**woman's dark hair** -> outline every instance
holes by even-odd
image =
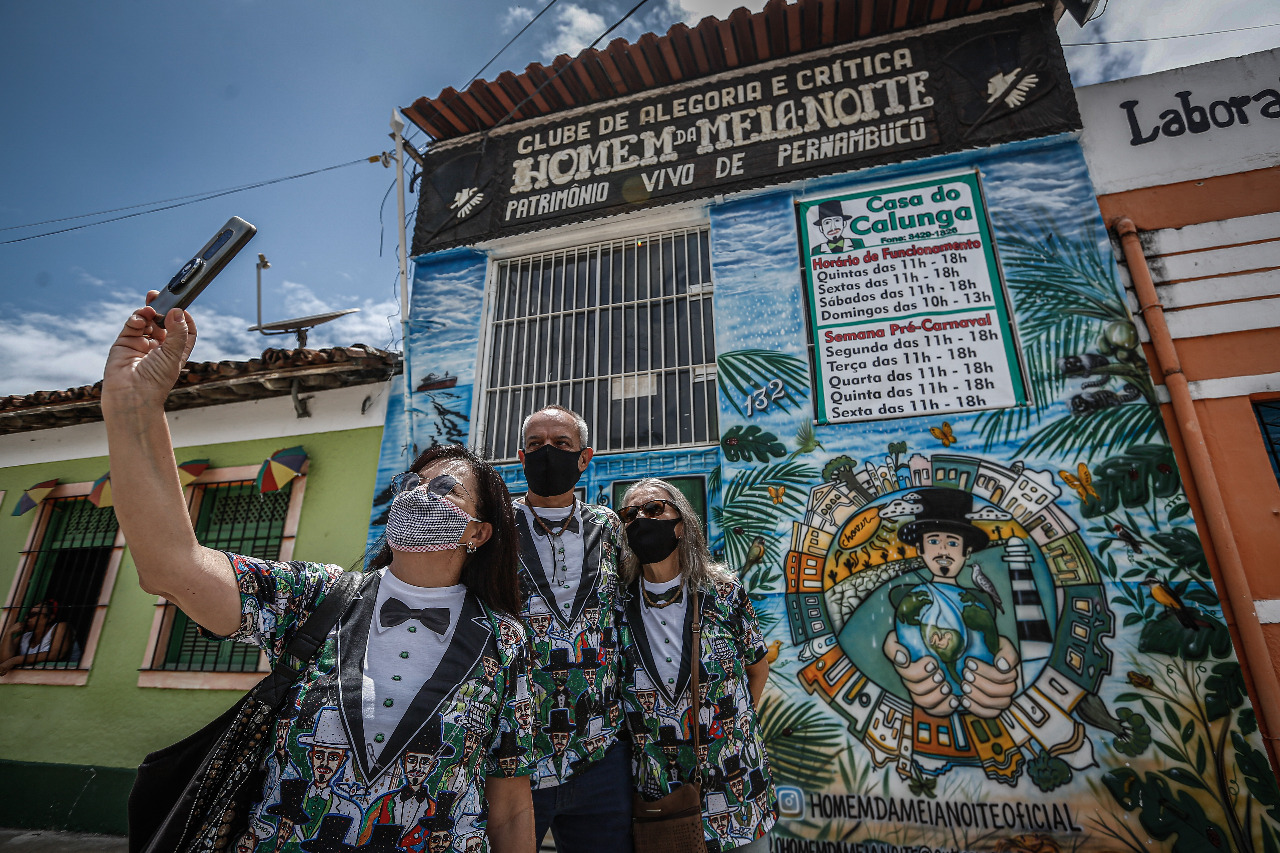
[[[409,469],[415,473],[437,460],[457,460],[465,462],[470,468],[477,482],[476,507],[478,520],[490,523],[493,528],[493,535],[464,561],[461,574],[461,582],[492,610],[518,617],[523,606],[518,577],[518,537],[510,494],[500,475],[490,464],[468,449],[459,445],[435,445],[422,452]],[[372,571],[390,565],[393,553],[383,536],[375,556],[368,563],[368,570]]]

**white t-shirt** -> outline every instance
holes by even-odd
[[[29,631],[24,633],[19,640],[17,651],[20,655],[35,654],[51,651],[53,636],[58,623],[54,623],[48,629],[38,644],[34,640],[34,632]],[[68,654],[63,658],[54,658],[51,662],[65,662],[78,663],[82,654],[81,648],[77,640],[73,638]]]
[[[369,634],[364,665],[362,703],[367,754],[374,761],[421,688],[433,675],[452,639],[466,595],[466,587],[461,584],[448,587],[419,587],[405,583],[383,568]],[[441,607],[449,609],[449,624],[444,634],[440,635],[413,618],[393,627],[383,627],[379,618],[383,604],[390,598],[398,599],[411,609]],[[378,734],[384,735],[381,741],[376,740]]]
[[[561,615],[569,621],[581,578],[585,553],[581,513],[576,501],[570,507],[552,508],[538,507],[535,513],[553,529],[568,517],[570,510],[577,512],[577,532],[566,530],[557,537],[545,535],[534,516],[535,510],[524,503],[519,504],[524,511],[548,584],[551,588]],[[563,554],[557,553],[562,546]]]
[[[682,593],[679,601],[662,608],[652,608],[642,599],[641,612],[658,675],[669,691],[674,691],[683,656],[684,626],[687,609],[688,597]],[[668,592],[680,584],[682,578],[678,576],[670,581],[654,584],[642,578],[641,583],[650,596],[655,596]]]

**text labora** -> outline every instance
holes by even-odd
[[[898,213],[908,208],[924,206],[925,202],[923,193],[893,198],[874,196],[867,200],[867,209],[874,214],[887,213],[885,217],[858,216],[851,221],[850,230],[855,234],[886,233],[934,225],[949,229],[956,221],[969,221],[973,219],[973,209],[967,205],[959,205],[952,208],[943,207],[932,211],[921,211],[913,213]],[[931,202],[944,204],[949,201],[958,201],[961,197],[960,191],[939,186],[928,196]]]

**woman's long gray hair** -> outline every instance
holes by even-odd
[[[642,488],[653,487],[665,492],[680,513],[685,533],[678,544],[679,568],[682,579],[702,589],[710,584],[731,580],[733,576],[722,564],[712,561],[702,523],[686,496],[677,488],[666,481],[656,478],[645,478],[628,488],[622,500],[622,507],[630,505],[632,496]],[[624,548],[621,566],[621,575],[624,583],[629,585],[641,572],[639,560],[626,544],[626,535],[623,539]]]

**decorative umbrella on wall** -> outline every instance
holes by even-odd
[[[58,479],[54,478],[37,484],[25,490],[23,494],[19,499],[12,516],[20,516],[33,509],[58,485]]]
[[[95,481],[92,489],[87,499],[95,506],[100,508],[113,506],[112,492],[110,478],[110,473],[109,471]]]
[[[205,470],[209,468],[210,464],[208,459],[195,459],[181,463],[178,467],[178,471],[181,483],[184,488],[189,485],[202,474]]]
[[[282,488],[295,477],[301,474],[302,469],[307,460],[306,452],[300,445],[278,451],[263,462],[255,483],[261,493],[276,491]]]

